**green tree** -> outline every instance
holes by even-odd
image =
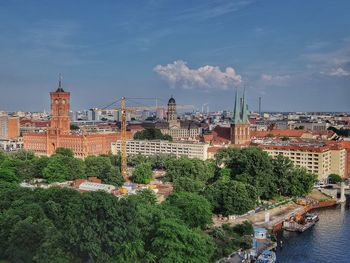
[[[14,161],[8,158],[7,158],[3,160],[0,165],[0,181],[4,182],[15,183],[20,181],[20,179],[17,175],[16,172],[16,168],[14,164]]]
[[[189,178],[190,177],[176,177],[173,182],[174,191],[177,192],[198,192],[202,190],[205,186],[205,183],[201,181]]]
[[[130,195],[127,197],[136,201],[136,203],[140,204],[151,205],[155,205],[157,200],[157,198],[155,194],[152,190],[148,189],[144,189],[137,191],[137,193],[132,195]]]
[[[179,193],[174,193],[169,196],[166,200],[165,205],[170,206],[178,216],[182,220],[191,228],[196,227],[203,229],[207,226],[212,223],[212,217],[211,206],[209,202],[203,197],[199,195],[194,193],[184,192],[177,192]]]
[[[18,151],[10,154],[11,158],[15,160],[19,160],[24,161],[31,160],[35,159],[35,156],[33,152],[21,149],[21,150]]]
[[[246,221],[241,224],[232,227],[228,224],[224,224],[220,227],[213,228],[209,233],[213,239],[215,243],[215,251],[213,261],[225,257],[230,254],[234,251],[236,251],[241,248],[243,249],[247,249],[251,248],[252,241],[251,237],[254,231],[252,224]]]
[[[243,214],[250,210],[255,208],[257,198],[256,189],[251,185],[236,181],[231,180],[227,182],[223,181],[218,181],[213,184],[209,186],[205,189],[203,194],[212,205],[215,213],[222,214],[226,216],[228,215]]]
[[[114,167],[111,162],[110,158],[106,156],[90,156],[85,159],[86,171],[86,176],[89,177],[97,177],[102,180],[103,183],[115,185],[119,186],[120,185],[124,182],[124,180],[121,175],[119,167]]]
[[[50,160],[50,158],[46,156],[43,156],[36,158],[33,160],[34,172],[34,177],[41,178],[43,178],[44,177],[43,172],[44,168],[46,168]]]
[[[147,128],[147,129],[140,131],[136,132],[134,136],[134,139],[137,140],[160,140],[167,140],[172,141],[172,137],[169,135],[163,135],[160,130],[161,129],[151,128]]]
[[[69,180],[73,180],[77,179],[86,178],[86,166],[84,161],[80,159],[72,157],[66,157],[66,155],[63,159],[65,160],[69,170],[69,174],[67,178]]]
[[[133,182],[143,184],[149,184],[152,179],[152,170],[151,163],[147,162],[143,163],[142,163],[136,166],[132,174],[132,178]]]
[[[210,160],[204,161],[197,159],[190,159],[186,157],[181,157],[177,159],[171,159],[167,162],[166,173],[166,179],[172,182],[176,179],[181,177],[185,177],[205,183],[214,176],[215,169],[215,163]]]
[[[213,243],[209,237],[198,230],[190,229],[173,219],[166,219],[161,220],[160,225],[156,232],[154,240],[152,241],[151,250],[158,259],[156,262],[163,263],[169,263],[173,262],[182,263],[209,262],[214,249]]]
[[[65,161],[65,160],[64,156],[58,155],[54,156],[52,156],[49,161],[47,167],[44,168],[43,172],[43,176],[49,183],[56,182],[62,182],[66,180],[69,176],[70,173],[68,164]]]
[[[288,157],[284,157],[283,155],[278,155],[272,160],[274,177],[275,176],[276,177],[276,181],[277,187],[279,194],[283,195],[287,195],[290,194],[291,182],[290,180],[291,174],[294,168],[294,166],[292,162]]]
[[[339,183],[343,181],[342,180],[341,176],[340,176],[337,174],[330,174],[328,177],[329,182],[333,184]]]
[[[290,177],[291,187],[289,194],[289,195],[294,196],[301,196],[309,193],[312,189],[316,181],[316,175],[310,173],[304,168],[296,167],[292,172]]]
[[[56,149],[55,153],[56,155],[60,155],[73,158],[74,156],[74,154],[72,150],[71,149],[59,147],[59,148]]]
[[[218,151],[216,156],[217,160],[216,160],[219,165],[223,164],[227,168],[231,169],[231,177],[236,180],[249,184],[255,187],[259,196],[265,199],[271,198],[277,194],[277,188],[276,179],[273,173],[272,159],[267,153],[256,147],[248,147],[242,149],[230,148],[226,148]]]

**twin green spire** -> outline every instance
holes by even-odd
[[[242,100],[238,97],[238,92],[236,88],[235,98],[234,109],[232,121],[232,124],[244,124],[249,123],[248,116],[248,106],[246,103],[245,92],[245,88],[244,90]]]

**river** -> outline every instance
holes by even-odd
[[[278,263],[350,263],[350,210],[349,199],[347,204],[338,205],[331,208],[326,208],[314,211],[319,215],[320,220],[310,229],[303,233],[298,233],[283,231],[278,234],[278,239],[283,241],[283,248],[277,248],[277,255]]]

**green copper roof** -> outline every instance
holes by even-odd
[[[248,116],[248,106],[246,102],[245,94],[245,90],[244,90],[242,99],[242,103],[240,103],[240,99],[238,96],[238,92],[236,89],[235,97],[234,108],[232,121],[231,122],[232,124],[249,123]]]

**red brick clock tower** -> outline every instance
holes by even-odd
[[[70,130],[70,120],[69,116],[70,106],[70,92],[65,92],[61,85],[61,80],[60,78],[58,89],[54,92],[50,92],[51,104],[51,121],[49,130],[49,134],[54,135],[58,135],[69,134]]]

